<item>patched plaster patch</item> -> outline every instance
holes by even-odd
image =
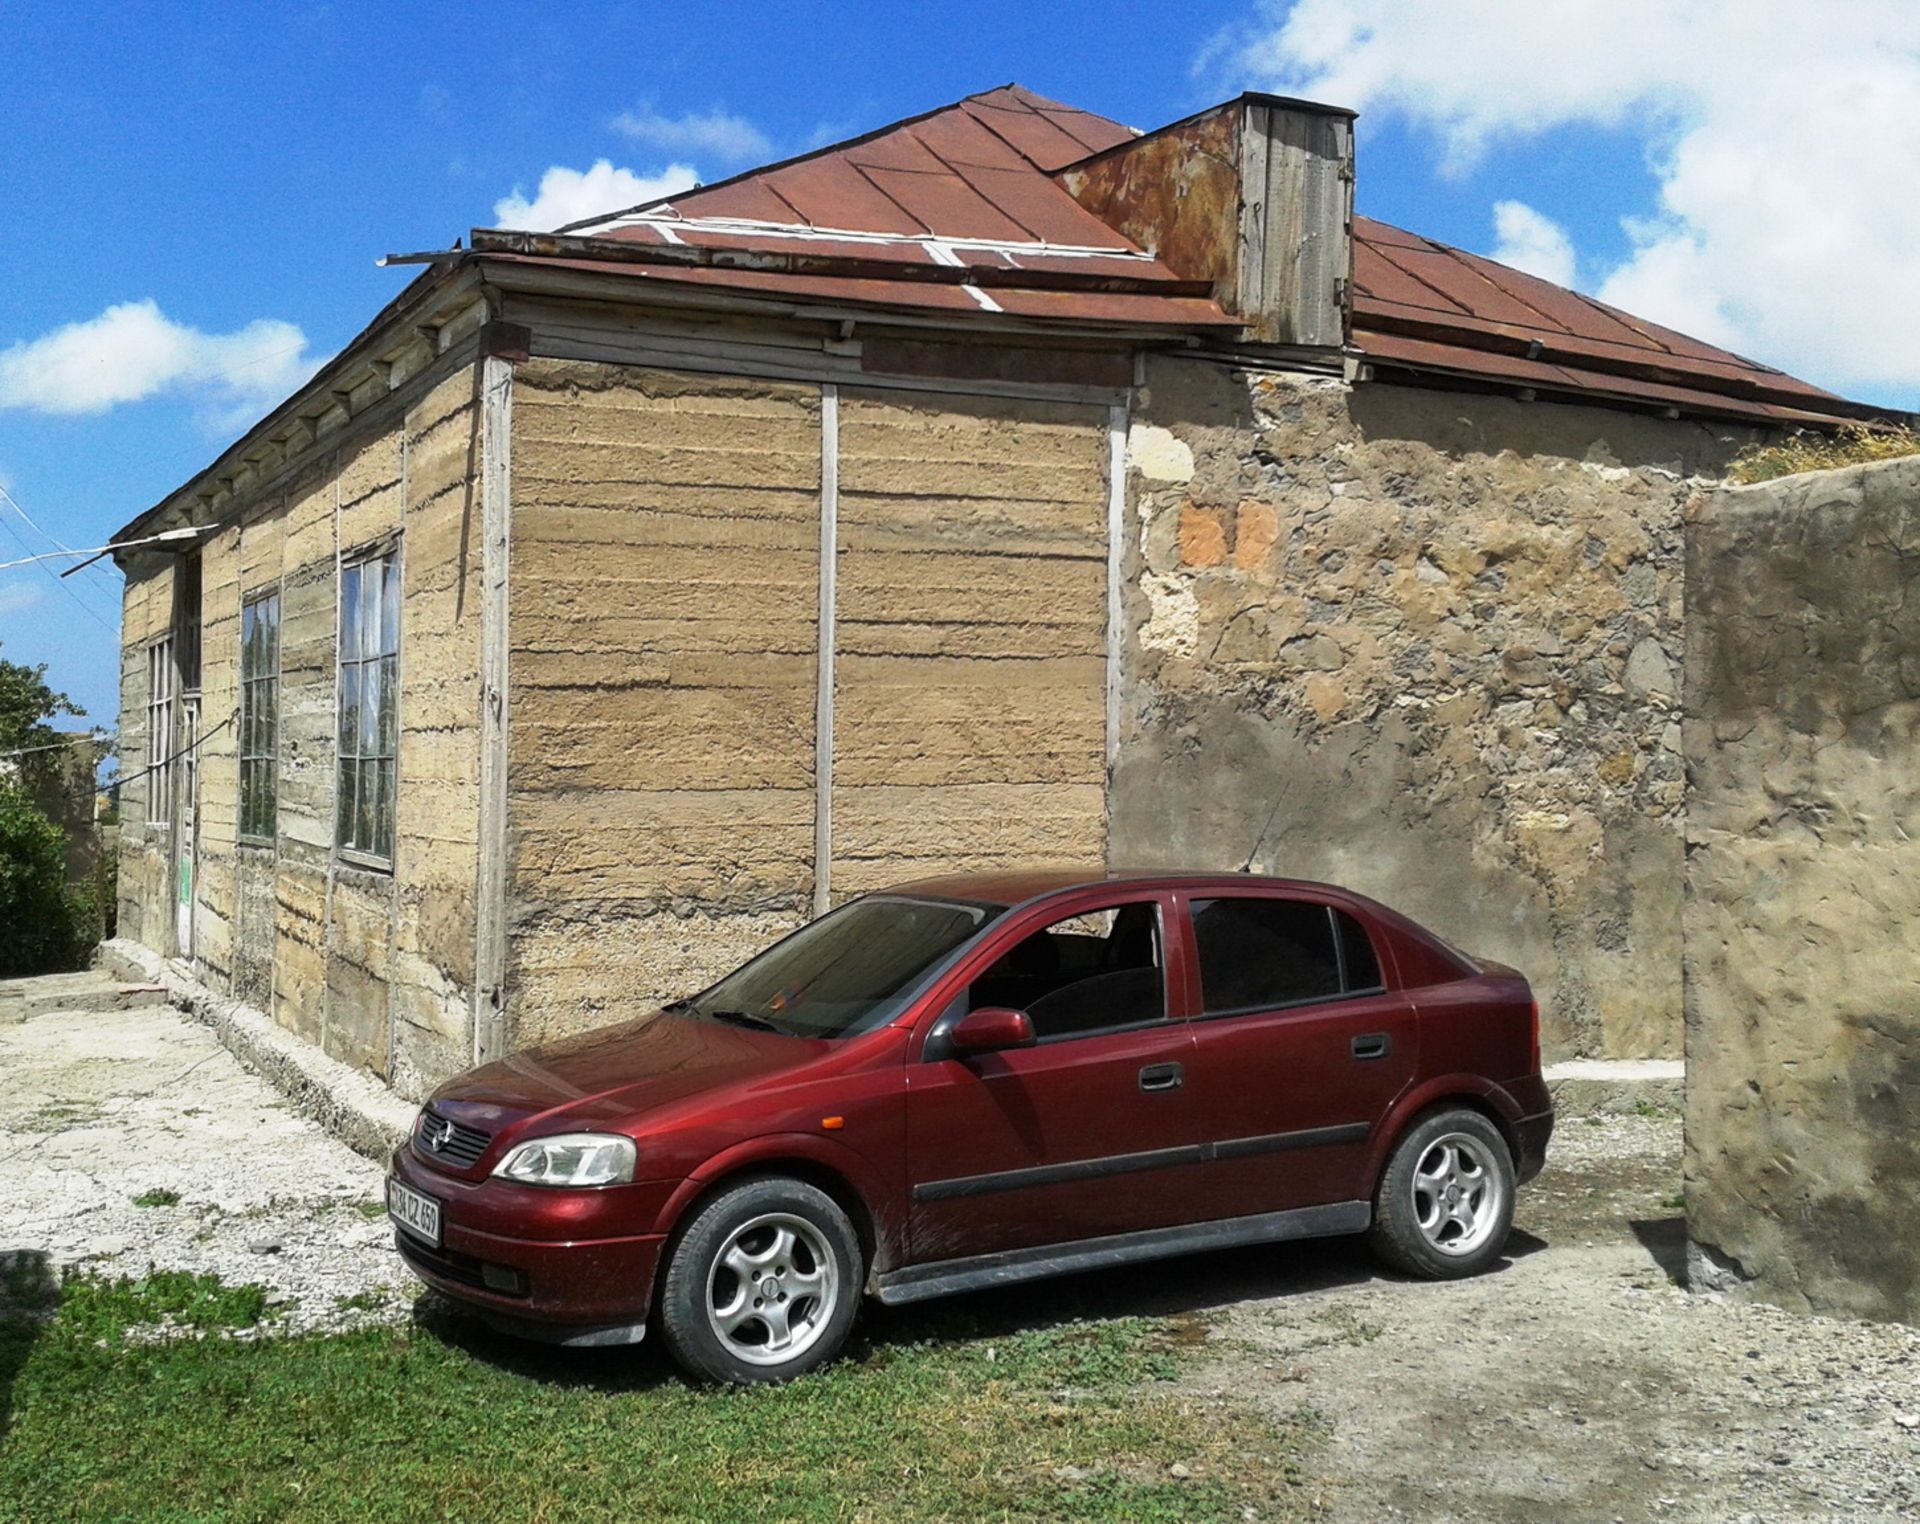
[[[1199,608],[1195,593],[1185,580],[1174,576],[1148,574],[1140,583],[1150,603],[1149,618],[1140,633],[1140,644],[1144,649],[1162,651],[1177,657],[1190,659],[1197,653]]]
[[[1150,480],[1178,484],[1190,482],[1194,474],[1194,461],[1191,448],[1166,428],[1138,423],[1130,427],[1127,449],[1128,466]]]

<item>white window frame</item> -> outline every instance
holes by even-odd
[[[335,805],[335,853],[341,860],[380,871],[391,871],[397,809],[398,695],[401,587],[400,545],[391,542],[366,550],[343,562],[338,594],[339,620],[336,654]],[[363,724],[356,724],[351,746],[344,744],[349,699],[365,692],[371,668],[388,711],[384,736],[376,710],[374,749],[365,749]],[[392,596],[374,601],[379,624],[373,650],[360,649],[363,629],[345,603],[350,574],[359,608],[366,609],[358,596],[369,570],[378,568]],[[379,783],[371,843],[362,840],[341,799],[357,801],[359,782],[370,763]],[[356,770],[355,789],[345,789],[343,782],[350,761]],[[378,850],[383,833],[386,851]]]
[[[173,767],[172,752],[177,695],[174,637],[170,634],[152,642],[147,649],[147,736],[146,825],[149,830],[169,831],[171,827]]]
[[[239,770],[238,837],[243,843],[272,845],[277,838],[278,754],[282,605],[280,587],[271,586],[242,601],[240,658],[241,726],[237,750]],[[249,669],[246,636],[250,618],[257,621],[262,610],[270,607],[272,612],[270,652],[264,669]],[[250,808],[263,778],[267,794],[265,831],[250,830]]]

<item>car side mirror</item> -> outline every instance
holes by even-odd
[[[950,1029],[947,1035],[951,1051],[955,1056],[966,1056],[1034,1046],[1036,1038],[1031,1019],[1025,1012],[1007,1008],[985,1007],[968,1013]]]

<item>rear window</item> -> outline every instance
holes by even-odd
[[[1193,920],[1205,1012],[1210,1015],[1265,1009],[1381,989],[1379,966],[1366,931],[1352,916],[1331,907],[1300,901],[1239,896],[1194,903]]]

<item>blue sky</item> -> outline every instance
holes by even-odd
[[[1508,256],[1659,316],[1856,395],[1920,407],[1920,365],[1877,360],[1857,373],[1783,304],[1802,299],[1775,271],[1745,269],[1736,215],[1699,187],[1720,138],[1753,135],[1734,106],[1629,58],[1645,39],[1593,9],[1591,44],[1530,37],[1519,0],[1461,0],[1441,41],[1421,13],[1383,0],[1145,4],[794,5],[124,5],[89,21],[71,7],[0,2],[0,136],[9,236],[0,250],[0,482],[41,527],[71,545],[92,545],[166,494],[356,332],[409,276],[374,266],[381,252],[447,245],[516,194],[534,199],[549,169],[585,171],[599,159],[643,181],[681,165],[708,179],[1014,79],[1045,94],[1149,128],[1248,87],[1291,88],[1362,108],[1360,210],[1458,245]],[[34,567],[0,572],[0,655],[39,663],[102,724],[116,714],[118,579],[108,566],[56,582]],[[1860,61],[1888,57],[1894,153],[1907,151],[1899,66],[1920,54],[1896,7],[1836,65],[1835,87],[1858,103]],[[0,560],[49,546],[0,500]],[[1887,283],[1916,274],[1894,250]],[[1861,234],[1904,247],[1905,227]]]

